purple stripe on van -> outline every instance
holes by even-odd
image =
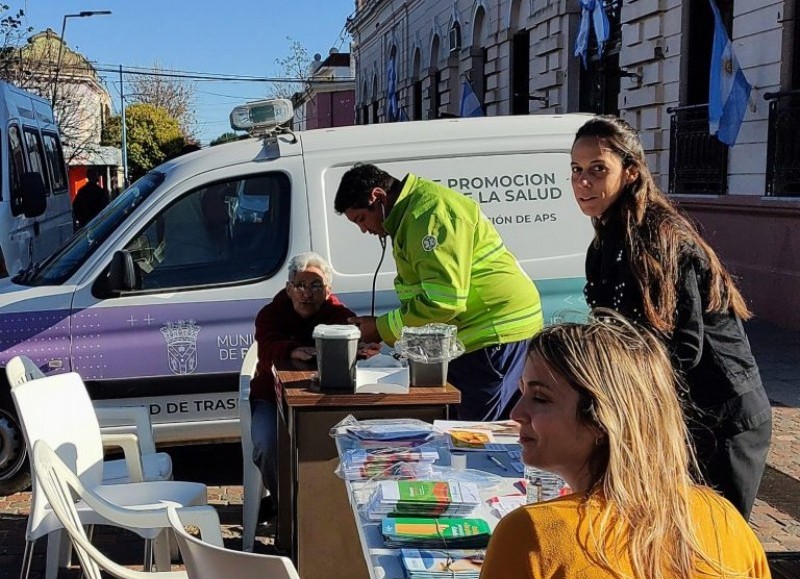
[[[69,369],[70,341],[70,319],[68,310],[56,311],[0,314],[0,363],[3,367],[13,356],[26,355],[47,373],[53,369],[65,371]]]
[[[135,307],[109,308],[92,308],[76,313],[73,318],[73,368],[86,379],[105,379],[238,372],[247,349],[253,340],[255,315],[268,300],[241,300],[220,302],[205,302],[190,304],[164,304]]]
[[[226,373],[238,373],[247,349],[253,341],[254,321],[257,313],[270,299],[180,304],[165,303],[131,307],[97,307],[76,311],[71,319],[67,310],[0,315],[0,364],[4,365],[14,355],[26,355],[47,373],[77,371],[86,380]]]

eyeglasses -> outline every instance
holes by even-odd
[[[325,289],[325,284],[318,281],[316,281],[309,284],[305,282],[289,282],[289,285],[299,292],[311,291],[311,293],[318,294],[322,293]]]

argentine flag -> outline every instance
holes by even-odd
[[[398,120],[398,114],[399,104],[396,90],[397,80],[394,57],[389,59],[387,66],[387,119],[392,122]]]
[[[751,88],[742,71],[724,25],[718,8],[714,0],[708,0],[714,14],[715,22],[710,71],[709,96],[709,133],[716,136],[722,142],[730,146],[734,145],[747,109]]]
[[[470,83],[465,79],[462,83],[462,91],[459,117],[478,117],[483,116],[483,112],[481,104],[474,91]]]

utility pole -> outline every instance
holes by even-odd
[[[84,11],[74,14],[64,14],[62,21],[61,34],[59,40],[59,47],[57,55],[56,66],[53,81],[53,86],[51,104],[55,109],[57,97],[57,89],[63,51],[65,44],[64,39],[67,21],[68,18],[82,18],[100,15],[109,15],[113,13],[108,10],[104,10],[100,11]]]
[[[121,116],[121,145],[123,169],[124,189],[129,186],[128,177],[127,142],[126,119],[123,72],[122,65],[119,66],[120,84]]]

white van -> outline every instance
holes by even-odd
[[[72,235],[73,229],[70,197],[68,193],[67,172],[58,131],[50,104],[47,100],[0,80],[0,128],[2,172],[0,183],[0,277],[16,274],[34,262],[44,259]]]
[[[138,180],[53,255],[27,273],[0,283],[0,367],[16,354],[27,354],[47,373],[78,371],[98,404],[133,404],[149,406],[158,443],[235,440],[239,435],[237,408],[237,376],[246,350],[253,341],[255,313],[286,285],[288,257],[312,249],[329,259],[334,270],[333,291],[353,310],[363,314],[371,310],[373,275],[381,254],[377,238],[366,236],[332,208],[341,175],[357,161],[374,163],[399,178],[410,172],[441,182],[477,200],[541,291],[546,320],[565,310],[583,309],[584,254],[592,234],[590,223],[579,211],[571,193],[569,152],[576,129],[588,119],[585,115],[452,119],[337,128],[252,138],[202,150],[171,160]],[[20,481],[24,448],[7,396],[0,411],[0,438],[6,446],[0,494]],[[394,266],[390,249],[377,280],[376,311],[382,313],[397,304],[393,288]],[[268,124],[289,101],[279,101],[258,109],[255,104],[238,113]]]

